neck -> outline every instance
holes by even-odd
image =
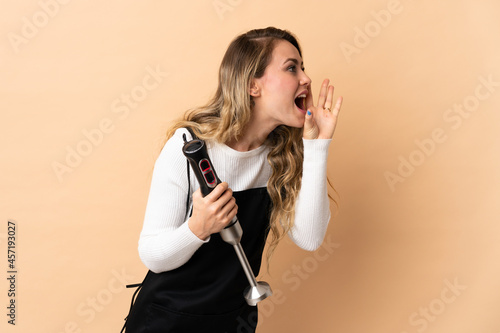
[[[240,152],[249,151],[255,149],[261,146],[266,140],[269,134],[273,131],[276,126],[271,125],[269,121],[264,121],[256,117],[252,117],[250,121],[246,126],[244,132],[238,140],[233,139],[226,143],[228,146],[237,151],[242,151]],[[267,123],[267,126],[263,125]]]

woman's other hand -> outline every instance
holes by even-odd
[[[339,112],[342,104],[342,97],[338,98],[335,105],[332,110],[334,87],[329,84],[329,80],[325,79],[321,87],[317,106],[314,105],[311,89],[311,85],[308,86],[308,93],[306,99],[306,103],[307,111],[304,125],[303,138],[308,140],[317,139],[332,139],[335,129]]]

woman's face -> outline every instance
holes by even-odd
[[[311,80],[304,72],[302,59],[298,51],[292,44],[287,41],[282,40],[277,42],[272,54],[272,58],[265,71],[263,77],[254,79],[250,92],[255,103],[254,112],[258,119],[274,126],[285,125],[298,128],[303,127],[306,113],[305,100]]]

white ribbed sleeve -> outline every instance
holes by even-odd
[[[174,269],[185,263],[204,242],[191,232],[185,219],[186,205],[186,200],[188,188],[186,161],[181,149],[183,145],[182,135],[179,131],[168,141],[162,150],[155,164],[145,216],[144,223],[139,242],[139,256],[148,269],[156,273]]]
[[[295,209],[295,219],[294,226],[289,234],[294,243],[303,249],[310,251],[316,250],[321,244],[325,235],[330,217],[329,200],[327,190],[327,166],[328,148],[331,140],[321,140],[303,140],[304,144],[304,157],[302,183]]]
[[[210,239],[203,241],[193,234],[189,228],[185,214],[188,185],[186,170],[186,159],[182,152],[183,141],[182,133],[190,137],[186,129],[179,129],[165,145],[155,163],[144,221],[139,241],[139,255],[146,267],[156,273],[174,269],[186,263],[202,244]],[[296,215],[295,224],[290,236],[297,245],[306,250],[314,250],[320,245],[324,237],[330,215],[326,184],[326,168],[329,140],[304,140],[304,170],[302,187],[296,206]],[[253,188],[266,187],[272,170],[267,160],[268,148],[263,146],[248,152],[238,152],[225,145],[211,142],[207,144],[210,157],[220,179],[227,182],[233,191],[242,191]],[[195,177],[191,170],[191,194],[199,187]]]

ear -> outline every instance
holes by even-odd
[[[260,95],[261,92],[258,79],[253,78],[249,88],[249,92],[250,96],[255,97],[261,96]]]

